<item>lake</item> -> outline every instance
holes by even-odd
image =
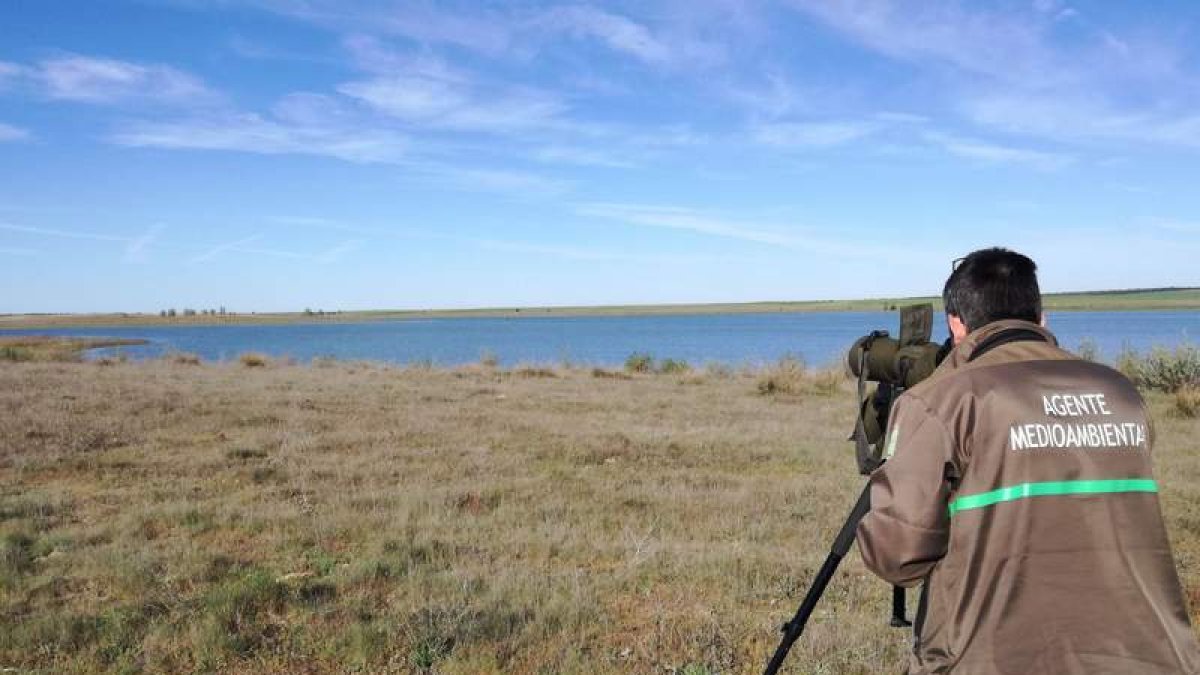
[[[734,365],[770,362],[788,354],[803,358],[809,365],[822,366],[839,361],[856,338],[876,328],[898,333],[898,312],[816,312],[804,313],[722,314],[622,317],[482,318],[408,319],[353,323],[126,327],[116,328],[79,327],[38,330],[0,330],[0,335],[35,334],[145,338],[148,345],[96,350],[96,355],[125,354],[133,358],[153,357],[175,351],[194,353],[207,360],[231,360],[248,351],[307,361],[319,357],[453,365],[478,361],[485,354],[494,355],[502,365],[567,362],[600,365],[620,365],[633,352],[649,353],[658,358],[681,359],[696,365],[715,361]],[[1086,339],[1098,346],[1102,358],[1111,361],[1125,345],[1141,352],[1156,346],[1172,347],[1194,341],[1200,332],[1200,311],[1140,311],[1136,312],[1064,312],[1048,314],[1048,325],[1066,348],[1075,349]],[[943,317],[935,318],[934,340],[941,341],[947,336]]]

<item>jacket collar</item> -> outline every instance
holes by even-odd
[[[959,344],[955,346],[945,360],[953,368],[960,367],[968,362],[978,347],[990,337],[1005,330],[1014,329],[1028,330],[1044,335],[1048,344],[1057,346],[1057,341],[1053,334],[1039,324],[1019,319],[1006,319],[990,323],[968,334]]]

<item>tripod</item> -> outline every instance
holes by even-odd
[[[809,618],[841,561],[849,551],[854,541],[858,524],[868,511],[870,505],[868,484],[862,491],[843,526],[835,538],[828,555],[793,618],[781,628],[783,636],[763,675],[775,675],[795,642],[801,635]],[[904,627],[912,625],[905,619],[905,588],[893,587],[891,627]]]

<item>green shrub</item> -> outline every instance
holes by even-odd
[[[659,366],[658,371],[664,374],[677,374],[686,373],[691,371],[691,367],[686,361],[673,359],[668,358],[662,361]]]
[[[20,362],[33,360],[34,356],[32,350],[23,347],[11,346],[0,347],[0,361]]]
[[[636,352],[627,357],[625,361],[625,368],[628,372],[635,373],[648,373],[653,371],[654,367],[654,357],[648,353]]]
[[[1132,381],[1136,383],[1138,381],[1141,358],[1133,349],[1127,345],[1122,347],[1114,363],[1115,368]]]
[[[0,540],[0,575],[7,577],[13,577],[30,571],[33,567],[35,539],[27,534],[17,532],[4,535]]]
[[[270,621],[270,614],[282,610],[288,595],[288,589],[265,570],[256,569],[218,585],[206,594],[203,601],[204,609],[203,629],[200,634],[198,648],[201,663],[210,667],[221,665],[228,656],[245,657],[255,652],[272,636],[273,630]]]
[[[1158,348],[1151,351],[1144,361],[1141,375],[1143,385],[1149,388],[1173,393],[1186,386],[1200,385],[1200,348],[1190,345],[1179,345],[1174,351]]]
[[[432,606],[424,608],[410,615],[403,630],[410,646],[409,655],[409,663],[419,672],[428,672],[434,669],[438,661],[449,654],[466,631],[469,616],[465,608]]]
[[[1185,387],[1200,386],[1200,348],[1186,344],[1177,347],[1173,350],[1157,347],[1144,357],[1126,349],[1118,358],[1117,367],[1141,388],[1174,393]]]

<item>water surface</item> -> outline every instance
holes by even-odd
[[[682,359],[692,363],[756,364],[793,354],[818,367],[838,361],[856,338],[876,328],[898,332],[897,312],[837,312],[637,316],[405,319],[354,323],[250,325],[165,326],[106,328],[82,327],[39,330],[1,330],[0,334],[39,334],[143,338],[150,341],[147,345],[98,350],[99,354],[123,353],[135,358],[152,357],[175,351],[194,353],[207,360],[230,360],[247,351],[307,361],[317,357],[378,360],[399,363],[429,362],[443,366],[477,361],[485,354],[494,355],[501,364],[565,362],[616,366],[634,352],[650,353],[656,357]],[[1104,359],[1112,360],[1124,346],[1144,352],[1154,346],[1171,347],[1194,340],[1200,332],[1200,311],[1140,311],[1136,312],[1061,312],[1048,315],[1048,324],[1066,348],[1075,349],[1085,340],[1093,342]],[[934,339],[940,341],[947,336],[943,317],[935,317]]]

